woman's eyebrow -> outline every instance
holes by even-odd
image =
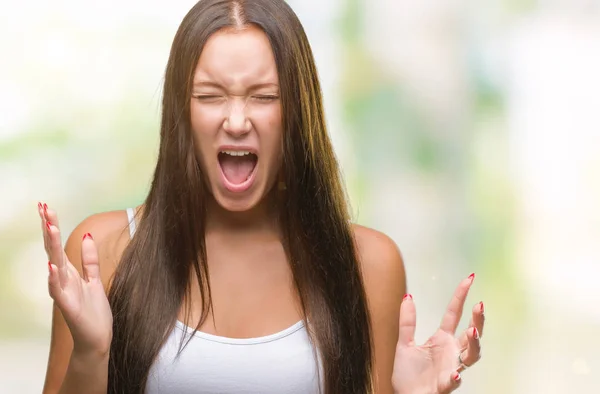
[[[224,89],[225,88],[221,85],[215,82],[207,81],[203,81],[202,80],[194,82],[193,86],[194,88],[205,87],[212,87],[220,89]],[[249,90],[256,90],[262,88],[266,88],[270,87],[275,88],[279,88],[279,85],[276,83],[267,82],[263,83],[259,83],[249,86]]]

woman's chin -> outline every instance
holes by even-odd
[[[216,194],[213,190],[213,196],[217,204],[224,210],[231,212],[247,212],[252,210],[260,204],[263,199],[263,193],[256,189],[241,193],[233,193],[226,189],[224,190],[219,188]]]
[[[230,212],[247,212],[252,210],[257,204],[250,201],[232,201],[228,199],[222,200],[224,199],[217,199],[217,204],[223,209]]]

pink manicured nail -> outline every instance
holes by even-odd
[[[50,273],[52,273],[52,268],[51,263],[52,262],[48,261],[48,268]]]
[[[455,378],[454,376],[454,380],[458,382],[459,380],[460,382],[461,377],[460,373],[457,372]]]
[[[51,228],[50,226],[52,225],[51,222],[47,221],[46,225],[49,231]]]
[[[46,212],[48,207],[46,203],[44,203],[43,206],[44,211]]]
[[[475,277],[475,273],[471,273],[468,278],[469,279],[472,281],[472,279],[473,281]]]
[[[412,300],[413,298],[411,294],[407,294],[403,297],[403,301],[404,300],[408,298],[410,298]]]
[[[476,327],[473,327],[473,336],[475,339],[479,339],[479,335],[477,330]]]
[[[38,209],[42,209],[42,203],[40,202],[38,202]]]
[[[91,234],[89,233],[85,233],[83,236],[82,240],[84,240],[89,237],[91,238]]]

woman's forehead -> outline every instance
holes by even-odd
[[[263,31],[255,27],[249,27],[242,30],[235,30],[229,29],[217,32],[210,37],[203,49],[195,71],[194,82],[195,87],[212,83],[226,87],[235,86],[242,86],[247,87],[259,85],[278,84],[277,68],[269,39]]]

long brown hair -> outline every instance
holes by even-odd
[[[159,156],[151,187],[136,234],[126,249],[114,277],[108,297],[114,315],[113,338],[110,355],[108,393],[143,393],[150,368],[176,321],[179,310],[183,304],[189,316],[189,297],[191,286],[190,273],[194,272],[200,285],[203,309],[199,326],[205,321],[212,305],[205,244],[206,188],[196,154],[190,123],[190,103],[193,74],[203,47],[212,34],[224,28],[242,28],[250,24],[261,28],[270,40],[278,71],[284,132],[282,173],[287,186],[279,212],[284,245],[311,338],[318,349],[322,362],[325,394],[364,394],[372,391],[372,343],[367,303],[351,228],[346,198],[338,166],[325,124],[321,90],[311,49],[301,23],[284,0],[202,0],[197,3],[184,18],[174,38],[166,71],[163,93]]]

